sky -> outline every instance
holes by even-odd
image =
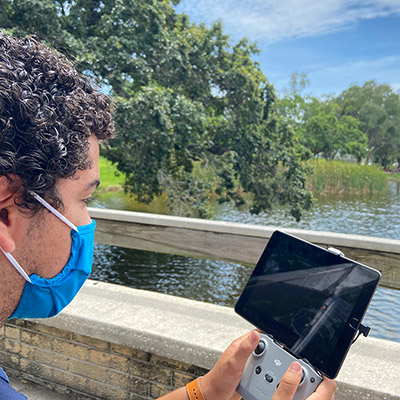
[[[310,84],[305,92],[319,97],[338,94],[353,84],[363,85],[366,81],[375,79],[379,84],[387,83],[396,91],[400,90],[400,0],[248,0],[182,0],[176,9],[189,15],[191,21],[197,23],[205,22],[207,26],[218,20],[222,21],[225,33],[229,34],[234,42],[246,36],[251,42],[256,42],[261,53],[252,58],[259,62],[264,74],[280,94],[289,84],[290,75],[296,72],[307,74]]]

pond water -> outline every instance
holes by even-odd
[[[238,264],[140,251],[96,244],[93,270],[91,278],[103,281],[120,284],[140,289],[150,290],[226,306],[233,306],[252,271],[251,267]],[[311,211],[307,212],[298,224],[284,209],[276,209],[267,214],[252,215],[247,210],[237,210],[225,205],[218,208],[214,219],[235,222],[291,228],[306,229],[366,235],[387,238],[400,239],[400,187],[398,182],[390,182],[387,192],[373,196],[338,198],[331,197],[318,200]],[[400,342],[400,291],[378,288],[363,322],[372,328],[370,335],[377,337]],[[119,195],[106,195],[97,199],[92,206],[119,209],[128,209],[129,199]]]

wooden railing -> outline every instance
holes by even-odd
[[[207,220],[123,211],[90,208],[90,215],[97,222],[96,235],[96,242],[123,247],[172,254],[220,260],[255,265],[272,233],[277,229],[287,232],[319,245],[326,246],[331,246],[341,250],[348,257],[375,268],[382,272],[381,286],[400,290],[400,240],[386,239],[372,237],[325,232],[291,229]]]

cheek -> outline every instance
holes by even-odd
[[[46,253],[45,258],[41,267],[42,271],[37,275],[47,278],[51,278],[60,273],[67,263],[69,259],[71,251],[71,244],[72,242],[70,234],[70,229],[68,228],[61,231],[62,232],[58,232],[51,238],[49,238],[49,244],[52,244]]]
[[[25,252],[26,265],[29,266],[29,273],[34,273],[41,277],[48,279],[52,278],[61,272],[69,260],[71,249],[71,230],[66,226],[59,226],[50,230],[46,229],[47,233],[41,234],[30,235],[30,239],[26,247],[29,252]]]
[[[16,271],[10,266],[7,267],[11,268],[9,274],[8,271],[2,275],[1,280],[2,287],[0,295],[0,326],[3,326],[7,321],[10,316],[16,308],[19,302],[23,292],[25,285],[25,281],[17,272],[17,276],[15,273]]]
[[[68,204],[68,207],[65,207],[65,209],[64,214],[66,218],[76,226],[80,226],[89,224],[91,223],[91,219],[88,212],[86,204],[82,201],[77,201],[79,202],[70,202],[73,204]]]

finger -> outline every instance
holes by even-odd
[[[327,378],[324,378],[324,379],[313,394],[309,396],[307,400],[333,400],[335,391],[337,386],[335,381]]]
[[[235,340],[222,355],[214,367],[202,378],[202,390],[204,386],[204,392],[217,393],[223,394],[222,398],[229,399],[232,397],[241,397],[234,392],[242,376],[245,365],[249,357],[259,343],[259,331],[252,331]],[[208,398],[206,394],[204,398]]]
[[[231,400],[241,400],[242,398],[242,396],[235,392],[235,394],[230,398],[228,399]]]
[[[235,348],[234,355],[234,361],[238,364],[238,369],[243,370],[246,363],[249,357],[254,350],[257,346],[259,342],[259,332],[255,330],[250,332],[242,338],[239,338],[233,347]]]
[[[290,366],[283,376],[279,384],[279,386],[272,398],[272,400],[288,400],[292,399],[296,391],[301,380],[302,374],[302,367],[298,362],[294,361]]]
[[[230,346],[226,350],[221,358],[230,360],[233,364],[238,362],[242,364],[244,360],[243,369],[245,363],[252,352],[257,346],[259,342],[259,331],[254,330],[240,337],[232,342]],[[242,369],[241,367],[237,369]]]

